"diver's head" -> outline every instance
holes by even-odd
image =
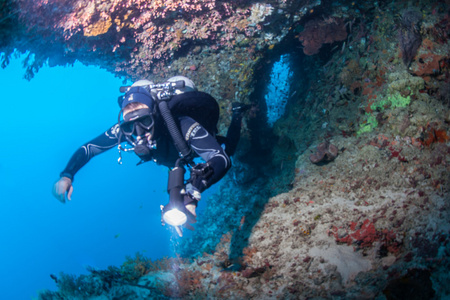
[[[123,133],[128,136],[133,136],[141,138],[145,135],[148,136],[149,132],[153,129],[154,121],[153,117],[154,101],[150,93],[149,86],[153,84],[150,80],[139,80],[130,87],[126,93],[121,104],[123,117],[123,121],[120,126]]]
[[[152,110],[145,104],[138,102],[132,102],[123,108],[123,122],[120,123],[120,129],[123,134],[127,136],[128,141],[133,144],[135,154],[141,158],[141,161],[148,161],[152,159],[152,149],[156,149],[156,144],[152,140],[154,133],[154,120]]]
[[[133,148],[126,150],[120,147],[118,148],[127,151],[133,150],[141,159],[141,161],[147,161],[152,159],[152,149],[156,149],[156,143],[152,140],[154,133],[154,101],[150,92],[150,87],[153,83],[147,80],[139,80],[126,90],[126,93],[123,97],[119,98],[119,104],[121,108],[118,119],[121,134],[125,135],[127,141],[133,145]]]
[[[139,102],[132,102],[125,106],[122,110],[124,121],[129,121],[131,117],[130,113],[134,112],[141,109],[151,109],[146,104]]]
[[[134,136],[137,140],[141,139],[145,136],[147,137],[151,134],[154,124],[154,120],[152,110],[145,104],[138,102],[132,102],[123,108],[123,122],[119,125],[123,133],[128,136]]]

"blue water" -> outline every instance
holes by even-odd
[[[118,152],[114,149],[94,158],[75,176],[74,189],[71,202],[63,204],[52,197],[51,188],[73,153],[80,145],[102,133],[117,121],[119,88],[123,81],[98,68],[84,66],[78,62],[72,67],[42,68],[30,82],[22,79],[24,73],[20,59],[16,59],[5,69],[0,69],[2,136],[3,144],[0,148],[0,283],[1,299],[29,299],[36,296],[38,290],[45,289],[56,290],[55,284],[49,275],[61,272],[72,274],[86,274],[86,266],[105,268],[110,265],[121,266],[126,256],[133,256],[138,251],[153,259],[171,255],[173,234],[160,225],[159,205],[168,202],[166,191],[167,169],[150,163],[136,167],[138,159],[132,154],[123,154],[123,165],[117,164]]]
[[[274,123],[280,118],[282,117],[285,112],[286,104],[287,104],[290,92],[290,85],[293,77],[293,73],[290,69],[290,60],[288,54],[283,54],[277,62],[274,63],[270,76],[270,81],[267,87],[267,91],[265,97],[267,108],[267,118],[269,126],[273,127]]]

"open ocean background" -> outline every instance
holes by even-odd
[[[84,143],[101,134],[116,122],[119,110],[117,100],[123,80],[95,67],[87,67],[78,62],[72,67],[43,67],[30,82],[23,79],[24,70],[20,59],[15,59],[4,69],[0,69],[0,82],[2,89],[2,125],[1,133],[3,144],[0,148],[0,266],[0,299],[30,299],[37,296],[37,291],[43,289],[55,290],[56,286],[49,274],[58,275],[61,271],[68,274],[87,274],[86,266],[104,269],[111,265],[121,266],[127,256],[133,256],[139,252],[152,259],[171,256],[178,237],[161,225],[159,205],[168,203],[166,189],[168,168],[149,163],[135,167],[139,159],[133,154],[123,153],[123,165],[117,164],[118,152],[115,148],[94,158],[75,176],[72,202],[62,204],[52,196],[51,191],[62,170],[76,149]]]

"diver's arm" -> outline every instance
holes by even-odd
[[[212,174],[210,174],[204,178],[190,183],[200,192],[202,192],[213,184],[219,181],[227,172],[231,166],[231,161],[223,149],[212,135],[198,123],[190,117],[181,117],[180,119],[181,130],[184,137],[190,147],[201,157],[206,161],[206,165],[212,169]]]
[[[116,124],[99,136],[81,146],[72,156],[64,170],[61,172],[60,177],[66,177],[73,181],[73,178],[78,171],[92,158],[98,154],[102,153],[110,149],[119,144],[119,128],[117,124]]]

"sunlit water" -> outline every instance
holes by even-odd
[[[98,68],[84,66],[77,62],[74,67],[42,68],[30,82],[22,79],[24,73],[19,60],[13,60],[7,68],[0,71],[0,81],[2,89],[2,136],[3,144],[0,148],[0,235],[1,239],[0,254],[0,287],[2,299],[29,299],[36,296],[39,289],[57,289],[49,274],[58,275],[61,271],[71,274],[87,273],[85,267],[105,268],[110,265],[121,266],[126,256],[133,256],[138,251],[153,259],[171,255],[173,233],[161,226],[159,205],[168,202],[166,191],[167,169],[150,163],[136,166],[138,159],[132,154],[123,154],[123,165],[117,164],[118,152],[114,149],[94,158],[75,177],[72,201],[66,204],[59,203],[51,194],[53,184],[77,147],[102,133],[117,121],[119,88],[123,81]]]

